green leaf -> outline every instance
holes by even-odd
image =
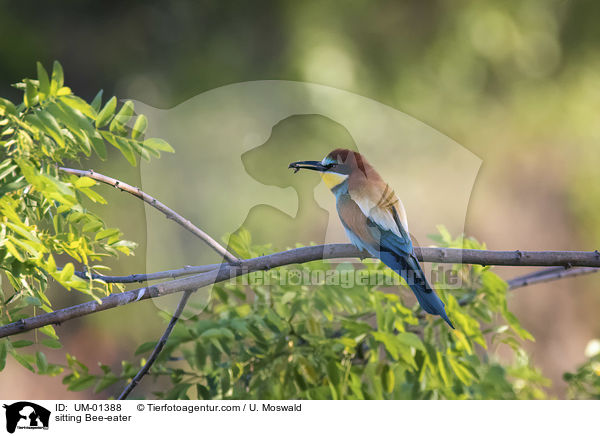
[[[38,329],[38,331],[53,339],[58,340],[58,336],[55,331],[54,327],[50,325],[46,325]]]
[[[26,107],[30,107],[34,106],[37,102],[38,93],[35,87],[31,81],[27,80],[26,83],[26,90],[24,96],[24,103]]]
[[[20,176],[13,181],[9,183],[0,183],[0,198],[5,194],[15,192],[27,186],[27,183],[24,176]]]
[[[43,110],[37,112],[37,116],[42,123],[45,128],[44,130],[52,137],[61,148],[65,148],[65,141],[60,127],[58,123],[54,117],[48,112]]]
[[[70,391],[82,391],[89,388],[94,384],[96,380],[93,375],[85,375],[78,378],[73,382],[69,384],[68,389]]]
[[[125,126],[130,120],[134,113],[134,104],[131,100],[127,100],[123,105],[115,117],[113,122],[120,124],[121,126]]]
[[[153,350],[156,346],[156,341],[149,341],[151,342],[146,342],[142,344],[136,349],[134,354],[137,355],[142,354],[148,351]]]
[[[92,101],[91,103],[91,107],[93,108],[95,112],[99,112],[100,110],[102,99],[103,94],[103,90],[100,90],[96,95]]]
[[[454,373],[460,380],[464,385],[469,385],[473,377],[471,373],[462,365],[459,362],[452,358],[448,358],[448,362],[450,365]]]
[[[64,75],[63,70],[61,65],[58,61],[54,61],[50,89],[50,94],[55,95],[58,91],[58,90],[62,88],[64,84]]]
[[[28,229],[25,225],[21,223],[17,224],[10,222],[6,222],[5,225],[12,230],[18,234],[31,241],[37,244],[41,244],[40,239]]]
[[[132,143],[136,143],[137,145],[136,149],[139,153],[140,148],[146,155],[151,155],[157,158],[160,158],[160,153],[159,151],[149,147],[145,146],[143,143],[136,140],[131,140]]]
[[[20,355],[15,353],[11,353],[15,360],[20,364],[32,372],[35,372],[34,368],[32,364],[35,359],[32,355]]]
[[[424,347],[423,343],[419,337],[413,333],[407,332],[402,332],[397,334],[397,339],[402,343],[406,345],[420,350],[425,351],[425,347]]]
[[[47,97],[50,93],[50,83],[48,75],[45,69],[42,64],[38,60],[37,65],[37,71],[39,86],[39,90],[40,94],[43,94],[43,98]]]
[[[451,244],[452,240],[452,237],[450,233],[444,225],[437,225],[437,228],[440,235],[445,244]]]
[[[5,338],[0,340],[0,373],[5,367],[7,357],[8,347],[8,340]]]
[[[449,381],[446,369],[445,362],[446,359],[444,357],[438,350],[437,353],[437,359],[439,375],[440,375],[445,385],[447,386],[449,385]]]
[[[145,132],[148,124],[147,119],[145,115],[141,114],[137,118],[135,122],[131,133],[131,138],[136,139],[142,136]]]
[[[338,386],[340,382],[340,375],[341,377],[339,365],[335,361],[331,360],[327,363],[326,372],[327,370],[327,378],[328,376],[330,382],[334,387],[338,387]]]
[[[144,160],[149,161],[150,161],[150,153],[149,149],[146,148],[141,145],[138,141],[134,140],[129,140],[127,141],[130,145]]]
[[[114,375],[110,374],[101,378],[94,388],[93,392],[97,394],[105,389],[118,382],[120,379]]]
[[[11,235],[7,236],[8,241],[12,241],[12,243],[28,253],[35,258],[38,258],[40,255],[40,253],[36,247],[29,242],[15,237]],[[41,249],[45,248],[39,244],[34,244]]]
[[[2,98],[0,98],[0,116],[3,116],[7,114],[17,115],[17,111],[16,108],[12,102],[6,99]]]
[[[74,267],[73,263],[69,262],[63,268],[60,274],[60,279],[61,281],[65,281],[70,280],[74,273]]]
[[[40,133],[45,134],[43,133],[50,135],[50,131],[47,131],[47,125],[46,127],[35,113],[31,113],[26,115],[25,114],[24,120],[32,127],[40,131]]]
[[[93,202],[101,204],[107,204],[107,201],[99,194],[95,191],[89,188],[79,188],[81,192],[85,194],[88,198],[92,200]]]
[[[136,156],[131,146],[127,140],[120,137],[116,136],[109,132],[101,131],[102,136],[110,143],[114,146],[120,150],[123,155],[128,161],[132,166],[137,166],[137,161]]]
[[[95,239],[97,241],[108,238],[112,236],[115,236],[120,234],[120,233],[119,229],[115,228],[109,228],[101,231],[96,234]]]
[[[101,221],[90,221],[82,227],[82,232],[95,232],[99,230],[103,225]]]
[[[374,331],[376,332],[371,333],[375,340],[382,343],[387,351],[388,351],[394,360],[399,360],[399,352],[396,339],[392,333],[386,332]]]
[[[103,138],[97,133],[99,132],[94,132],[94,135],[90,138],[92,146],[97,155],[103,160],[106,159],[107,155],[106,149]]]
[[[55,109],[54,106],[58,107],[58,116],[56,110],[53,111],[53,115],[58,119],[64,119],[64,123],[70,130],[73,134],[80,138],[83,137],[83,132],[89,137],[99,136],[92,122],[93,120],[89,117],[85,115],[78,109],[67,103],[67,98],[63,97],[62,99],[58,99],[48,105],[48,110]],[[87,105],[84,101],[83,103]]]
[[[395,376],[392,368],[387,364],[385,364],[381,375],[382,381],[383,386],[386,392],[390,393],[393,392],[395,385]]]
[[[163,139],[157,138],[150,138],[148,139],[147,139],[143,142],[144,146],[157,150],[162,151],[174,153],[175,150],[165,141]]]
[[[82,99],[76,96],[72,95],[69,95],[60,97],[60,100],[72,108],[79,111],[86,116],[92,119],[96,119],[96,111],[86,102]]]
[[[62,348],[62,345],[58,340],[54,339],[45,339],[40,342],[43,344],[43,345],[49,348],[58,349]]]
[[[61,96],[71,95],[72,94],[72,90],[68,87],[66,86],[62,86],[64,87],[59,88],[56,94],[56,95],[60,97]]]
[[[223,328],[212,328],[203,332],[200,336],[205,338],[214,339],[222,338],[224,337],[230,339],[234,339],[234,335],[233,334],[229,329]]]
[[[74,110],[60,100],[58,100],[49,102],[44,109],[51,114],[55,119],[60,121],[65,128],[74,136],[77,141],[84,141],[84,132],[81,130],[85,130],[86,124],[81,122],[79,118],[87,120],[80,112]],[[87,122],[87,128],[92,131],[90,124]]]
[[[183,399],[187,399],[187,392],[191,386],[191,384],[187,383],[182,383],[175,385],[175,386],[172,390],[167,393],[164,399],[169,400]]]
[[[120,137],[115,137],[116,147],[121,151],[123,155],[132,166],[137,166],[137,160],[133,149],[129,141]]]
[[[75,182],[75,187],[80,188],[87,188],[96,185],[96,181],[94,179],[84,176],[83,177],[79,177]]]
[[[8,164],[12,162],[10,159],[6,159],[0,167],[0,181],[19,167],[16,165],[4,165],[4,162],[8,162]]]
[[[36,352],[36,364],[38,368],[38,372],[41,373],[46,373],[48,369],[48,362],[46,357],[44,353],[40,351]]]
[[[81,362],[74,356],[67,353],[66,355],[68,366],[73,369],[75,369],[79,368],[78,372],[82,372],[87,374],[89,370],[86,365],[85,365]]]
[[[10,254],[16,259],[20,262],[24,262],[24,259],[21,254],[13,244],[13,243],[8,240],[5,240],[4,246],[5,246]]]
[[[95,123],[97,128],[103,127],[107,125],[112,117],[116,109],[117,103],[117,99],[113,96],[105,105],[98,115]]]
[[[31,346],[34,342],[30,340],[16,340],[18,341],[11,342],[12,347],[15,348],[21,348],[29,346]]]
[[[83,138],[79,143],[80,148],[86,156],[90,156],[91,154],[92,147],[91,146],[91,142],[88,136],[84,134],[83,133]]]
[[[526,330],[521,326],[519,321],[517,317],[513,313],[509,311],[506,301],[505,301],[502,309],[502,313],[504,317],[507,321],[513,330],[523,339],[528,340],[535,341],[535,338]]]

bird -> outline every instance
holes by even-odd
[[[351,243],[360,250],[368,252],[372,256],[379,259],[388,267],[403,277],[415,295],[420,305],[427,313],[440,316],[454,330],[453,325],[446,313],[444,304],[428,282],[416,256],[409,233],[406,213],[403,205],[393,190],[359,152],[341,148],[336,148],[320,161],[299,161],[290,163],[289,168],[293,169],[295,173],[302,169],[319,172],[323,181],[335,196],[338,215]]]

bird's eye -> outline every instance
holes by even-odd
[[[326,168],[329,169],[336,167],[339,164],[335,163],[330,163],[326,165]]]

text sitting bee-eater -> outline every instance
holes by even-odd
[[[429,284],[415,254],[408,230],[407,220],[403,205],[389,186],[360,153],[345,149],[336,149],[331,152],[321,161],[305,161],[293,162],[288,166],[294,170],[307,169],[320,172],[323,180],[335,195],[338,214],[350,240],[358,249],[366,251],[403,277],[415,295],[422,308],[428,313],[441,316],[450,326],[454,328],[445,311],[444,304]]]

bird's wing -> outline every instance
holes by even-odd
[[[350,231],[366,246],[377,251],[388,251],[400,254],[411,254],[413,251],[412,243],[410,237],[402,224],[401,219],[396,208],[388,205],[386,209],[379,205],[375,204],[369,209],[369,213],[365,214],[363,207],[368,202],[355,199],[350,193],[339,198],[337,204],[338,212],[344,226]]]
[[[402,237],[400,228],[403,228],[408,234],[408,226],[406,214],[403,205],[391,187],[381,179],[378,175],[372,174],[370,178],[364,177],[359,177],[353,180],[349,187],[348,193],[351,197],[358,205],[365,216],[370,217],[376,221],[382,228],[395,232]],[[394,210],[401,225],[394,219]]]
[[[403,205],[389,185],[378,178],[366,183],[355,184],[348,192],[350,197],[357,205],[363,214],[377,226],[382,233],[381,238],[387,240],[393,246],[401,246],[403,251],[408,253],[412,252],[412,243],[409,235],[406,214]]]

